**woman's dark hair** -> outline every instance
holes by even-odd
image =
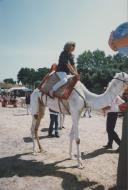
[[[50,69],[50,72],[58,70],[57,69],[57,64],[55,63],[53,63]]]
[[[69,51],[72,46],[75,47],[76,43],[75,45],[75,42],[71,41],[69,42],[68,42],[64,45],[64,49],[65,51]]]

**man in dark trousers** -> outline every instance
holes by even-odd
[[[25,100],[27,111],[27,115],[29,115],[30,107],[30,92],[27,92],[25,96]]]
[[[106,149],[112,149],[113,140],[118,144],[119,148],[117,150],[118,153],[120,146],[120,141],[121,143],[120,139],[115,131],[114,131],[118,115],[119,109],[119,105],[125,102],[123,101],[125,100],[121,99],[118,95],[114,100],[110,106],[110,109],[108,113],[107,114],[106,129],[106,130],[108,134],[108,141],[107,145],[103,146]]]
[[[59,112],[57,112],[51,109],[49,109],[50,115],[50,122],[48,134],[49,137],[54,137],[53,133],[52,135],[53,129],[54,124],[55,126],[55,137],[59,137],[58,130],[58,118]]]

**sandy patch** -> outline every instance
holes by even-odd
[[[59,130],[60,138],[47,138],[47,132],[49,125],[49,115],[47,111],[44,119],[41,123],[39,132],[41,144],[46,152],[39,154],[36,156],[32,155],[32,144],[30,132],[31,120],[31,116],[26,114],[26,110],[23,108],[4,108],[0,107],[0,177],[0,190],[63,190],[77,190],[94,189],[100,190],[107,189],[112,186],[116,183],[116,178],[118,158],[118,154],[114,151],[117,147],[116,143],[113,146],[113,150],[105,150],[101,147],[106,144],[107,140],[107,136],[105,128],[105,124],[106,120],[101,114],[92,113],[92,118],[81,118],[79,126],[81,142],[81,150],[84,166],[83,170],[76,168],[76,161],[69,160],[69,154],[68,156],[69,148],[69,136],[71,125],[71,120],[70,116],[66,116],[65,125],[66,129]],[[121,137],[122,119],[118,118],[116,129],[117,132]],[[74,153],[75,151],[75,142],[74,144]]]

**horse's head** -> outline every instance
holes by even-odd
[[[121,73],[117,73],[114,78],[118,80],[123,82],[124,84],[128,85],[128,74],[124,72],[119,72]]]

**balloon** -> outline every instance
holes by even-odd
[[[128,22],[126,22],[118,26],[115,30],[116,31],[112,31],[111,36],[110,34],[109,42],[108,42],[111,49],[115,51],[117,51],[122,54],[128,56]]]

